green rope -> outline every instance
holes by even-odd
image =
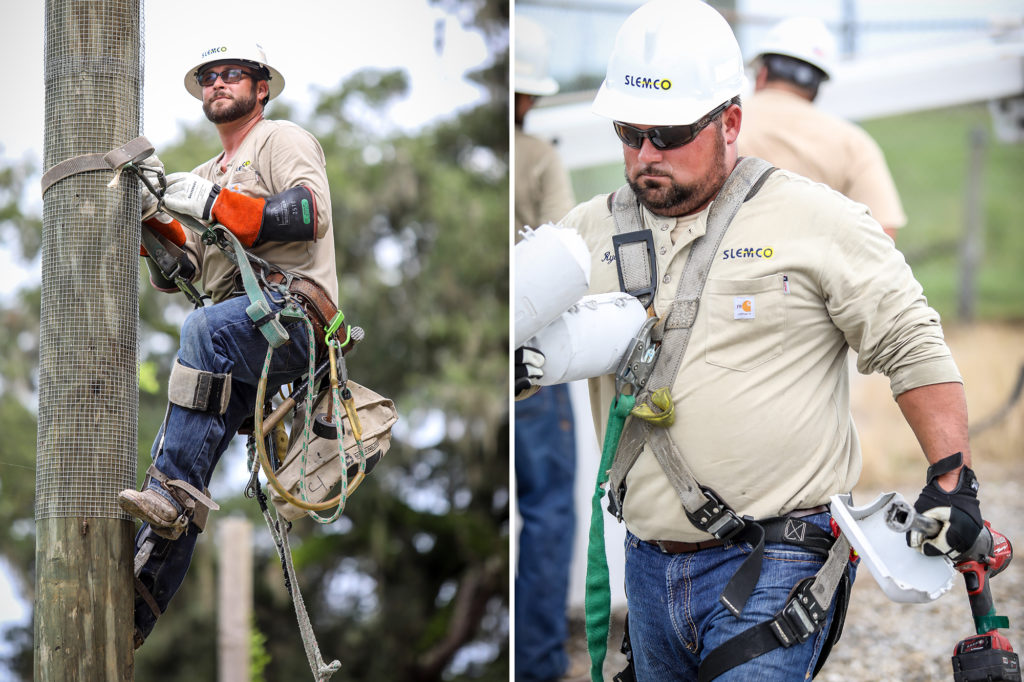
[[[605,544],[602,499],[605,493],[604,488],[624,426],[626,418],[635,403],[635,396],[621,394],[610,406],[602,452],[592,503],[587,562],[585,608],[585,616],[588,649],[591,661],[591,682],[601,682],[604,661],[606,654],[611,610],[609,576]]]

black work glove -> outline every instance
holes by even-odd
[[[538,349],[524,346],[516,349],[514,356],[514,384],[515,394],[517,398],[534,386],[538,384],[539,380],[543,375],[542,367],[546,358]]]
[[[958,452],[935,463],[928,470],[928,480],[914,505],[917,512],[944,523],[938,535],[932,538],[926,538],[918,531],[908,532],[908,544],[928,556],[945,555],[955,562],[973,546],[984,526],[977,497],[978,481],[973,471],[966,466],[961,469],[957,486],[952,492],[946,492],[935,482],[938,477],[955,469],[962,464],[962,454]]]

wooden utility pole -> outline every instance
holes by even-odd
[[[39,396],[36,481],[36,562],[34,676],[36,682],[79,680],[129,681],[133,679],[133,524],[117,506],[117,492],[136,484],[138,390],[137,386],[139,203],[137,184],[127,176],[111,189],[111,171],[91,170],[59,179],[44,194]],[[48,170],[63,161],[83,155],[107,153],[140,135],[142,75],[141,0],[46,0],[45,81],[46,86],[44,164]]]
[[[253,563],[252,540],[253,529],[250,521],[240,517],[229,517],[218,522],[219,551],[218,584],[218,656],[219,682],[248,682],[250,659],[250,633],[252,618],[253,584],[252,575]]]

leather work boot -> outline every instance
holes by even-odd
[[[127,489],[118,494],[118,503],[123,510],[132,516],[150,524],[154,533],[167,539],[175,540],[181,535],[188,521],[182,516],[171,502],[154,490],[148,489],[142,491]]]

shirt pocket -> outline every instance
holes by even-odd
[[[225,185],[225,188],[234,191],[238,191],[250,196],[265,196],[267,192],[262,183],[259,173],[253,169],[247,169],[235,172],[230,178],[230,182]]]
[[[781,355],[786,325],[786,312],[783,274],[775,274],[770,276],[741,280],[709,279],[706,284],[702,304],[706,309],[706,363],[738,371],[748,371]]]

